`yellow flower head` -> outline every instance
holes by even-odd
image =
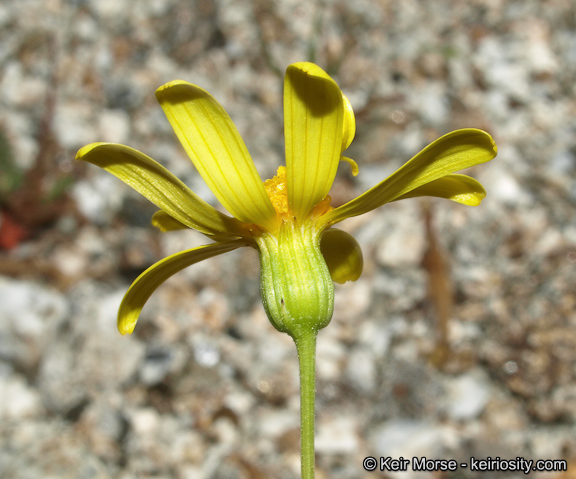
[[[107,143],[94,143],[81,148],[75,157],[102,167],[145,196],[160,209],[153,217],[152,223],[163,231],[187,228],[194,229],[213,239],[215,243],[179,252],[156,263],[138,277],[125,295],[118,314],[118,328],[122,334],[131,333],[145,303],[156,288],[175,273],[197,262],[243,246],[255,247],[260,253],[262,298],[268,316],[275,327],[297,338],[303,330],[317,330],[328,324],[332,315],[334,283],[357,279],[362,271],[362,255],[357,242],[348,234],[331,226],[347,218],[368,212],[386,203],[410,197],[433,196],[445,198],[467,205],[478,205],[486,194],[483,188],[474,178],[452,173],[494,159],[497,150],[492,138],[485,131],[470,129],[453,131],[433,142],[386,179],[360,196],[337,208],[331,208],[329,194],[341,159],[351,164],[355,174],[358,170],[356,162],[341,155],[354,138],[355,120],[350,103],[333,80],[317,65],[303,62],[288,66],[284,84],[284,101],[286,166],[281,166],[273,179],[262,181],[243,141],[228,114],[211,95],[199,87],[180,80],[171,82],[157,89],[157,98],[182,145],[202,177],[231,216],[222,213],[205,202],[162,166],[144,154],[127,146]]]

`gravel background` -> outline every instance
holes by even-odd
[[[154,98],[154,90],[166,81],[182,78],[208,89],[228,110],[246,141],[263,178],[271,177],[283,159],[282,74],[292,61],[314,60],[332,74],[351,100],[357,114],[357,136],[348,154],[361,165],[356,179],[343,167],[331,196],[341,204],[391,173],[430,141],[453,129],[472,126],[489,130],[499,146],[498,158],[469,172],[484,184],[489,195],[478,209],[439,200],[398,202],[342,224],[362,243],[366,268],[359,282],[338,286],[333,323],[320,334],[318,347],[317,478],[521,478],[525,474],[510,472],[367,472],[361,467],[364,456],[425,457],[469,461],[470,456],[567,460],[568,472],[530,473],[534,478],[563,479],[576,477],[576,5],[568,0],[379,1],[165,0],[7,0],[0,5],[0,248],[0,475],[2,479],[68,478],[289,479],[299,477],[298,364],[291,340],[271,328],[260,303],[257,253],[244,249],[201,263],[172,278],[150,299],[134,335],[122,338],[115,328],[116,309],[132,278],[166,254],[205,243],[195,232],[157,233],[148,223],[154,208],[110,175],[73,160],[76,149],[95,140],[128,143],[163,163],[208,201],[215,200],[185,156]]]

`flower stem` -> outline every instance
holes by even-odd
[[[298,354],[300,375],[301,421],[301,473],[302,479],[314,479],[315,475],[315,448],[314,444],[315,430],[315,364],[316,342],[317,330],[309,330],[297,336],[293,336],[296,346]]]

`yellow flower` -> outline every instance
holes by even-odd
[[[342,282],[357,279],[362,271],[362,256],[358,244],[349,234],[331,227],[344,219],[365,213],[389,202],[417,196],[433,196],[445,198],[467,205],[478,205],[486,194],[484,188],[474,178],[452,173],[495,158],[497,149],[490,135],[480,130],[466,129],[451,132],[433,142],[386,179],[360,196],[337,208],[331,208],[329,194],[340,160],[348,162],[357,174],[358,168],[354,161],[341,155],[355,135],[355,118],[350,104],[337,85],[320,67],[310,63],[296,63],[287,68],[284,85],[284,99],[286,166],[281,166],[274,178],[262,182],[245,145],[228,114],[211,95],[199,87],[179,80],[168,83],[157,90],[157,98],[182,145],[202,177],[231,216],[221,213],[197,196],[165,168],[144,154],[127,146],[107,143],[94,143],[81,148],[75,157],[102,167],[142,194],[160,209],[153,217],[152,223],[163,231],[190,228],[206,235],[216,243],[179,252],[156,263],[139,276],[128,290],[119,309],[118,328],[122,334],[131,333],[145,303],[156,288],[174,274],[192,264],[243,246],[255,247],[260,253],[262,299],[272,325],[296,338],[305,330],[317,330],[328,324],[332,315],[334,290],[333,281]]]

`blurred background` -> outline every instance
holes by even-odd
[[[282,78],[288,63],[314,60],[333,76],[351,101],[357,116],[357,136],[347,153],[361,166],[357,178],[343,164],[331,194],[335,205],[347,201],[386,177],[431,141],[455,128],[474,127],[490,131],[500,148],[497,159],[466,172],[481,180],[489,195],[476,209],[437,199],[400,201],[341,224],[361,242],[366,269],[358,282],[337,286],[334,320],[318,337],[317,478],[521,478],[520,472],[387,473],[363,471],[364,456],[425,457],[463,461],[488,457],[567,460],[568,472],[531,472],[532,478],[576,478],[576,4],[568,0],[341,1],[203,0],[6,0],[0,8],[0,473],[2,479],[70,478],[291,479],[299,477],[299,411],[297,357],[290,338],[273,330],[260,303],[257,253],[246,248],[197,264],[172,278],[150,299],[132,336],[123,337],[116,331],[116,310],[131,281],[149,265],[171,253],[209,242],[194,231],[161,234],[148,224],[155,208],[118,180],[95,167],[73,161],[78,148],[95,141],[120,142],[139,149],[165,165],[207,201],[217,204],[183,151],[155,99],[155,88],[178,77],[206,88],[223,104],[241,132],[263,179],[271,177],[283,161]]]

